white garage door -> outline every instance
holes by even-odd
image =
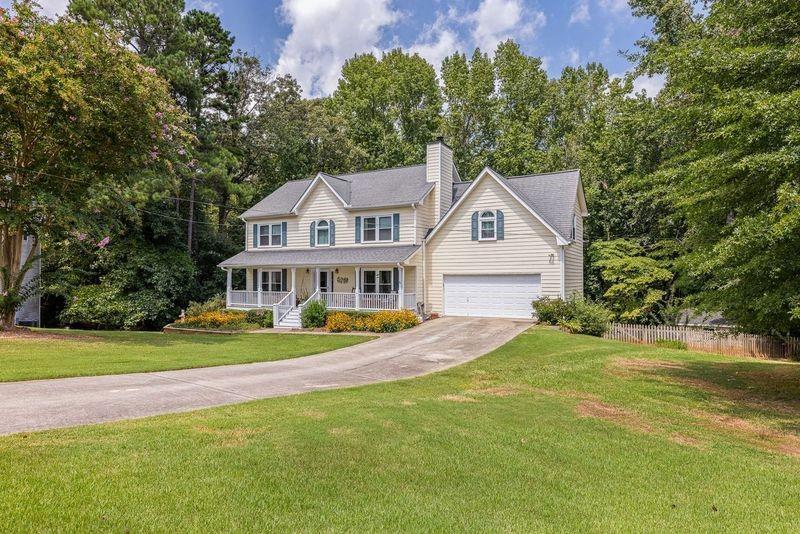
[[[537,275],[444,275],[444,314],[458,316],[531,318],[532,312],[531,302],[540,296],[541,276]]]

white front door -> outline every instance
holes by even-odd
[[[541,279],[540,274],[526,275],[444,275],[444,315],[460,316],[526,318],[532,318],[532,301],[540,297]]]

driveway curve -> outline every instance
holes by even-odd
[[[171,371],[0,383],[0,434],[66,427],[186,411],[312,391],[348,387],[414,377],[445,369],[474,359],[504,344],[529,327],[531,322],[505,319],[448,317],[426,322],[414,329],[382,337],[376,340],[322,354],[278,361]]]

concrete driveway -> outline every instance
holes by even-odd
[[[529,327],[531,322],[502,319],[448,317],[427,322],[416,328],[357,345],[318,355],[278,361],[172,371],[44,380],[0,384],[0,434],[82,425],[211,407],[312,391],[353,386],[419,376],[470,361],[502,345]]]

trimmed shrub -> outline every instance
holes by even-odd
[[[233,330],[246,330],[260,327],[260,323],[249,322],[247,318],[247,313],[241,311],[227,310],[221,310],[217,311],[209,311],[190,317],[186,317],[172,325],[179,328],[199,328],[210,329]]]
[[[303,328],[319,328],[325,326],[326,321],[327,309],[326,304],[322,301],[313,301],[304,306],[300,314],[301,324]]]
[[[202,303],[191,301],[188,306],[185,312],[185,317],[190,317],[197,316],[206,312],[215,311],[220,311],[226,309],[226,299],[224,294],[219,294]]]
[[[612,313],[599,303],[588,301],[577,297],[573,297],[566,301],[559,299],[544,298],[533,302],[533,309],[541,322],[558,326],[572,333],[590,335],[599,337],[605,334],[613,317]]]
[[[273,319],[272,310],[268,309],[253,309],[246,312],[246,322],[259,325],[264,328],[271,328],[273,325]]]
[[[336,312],[328,315],[326,323],[326,329],[330,332],[345,332],[353,330],[354,319],[349,314],[341,312]]]

